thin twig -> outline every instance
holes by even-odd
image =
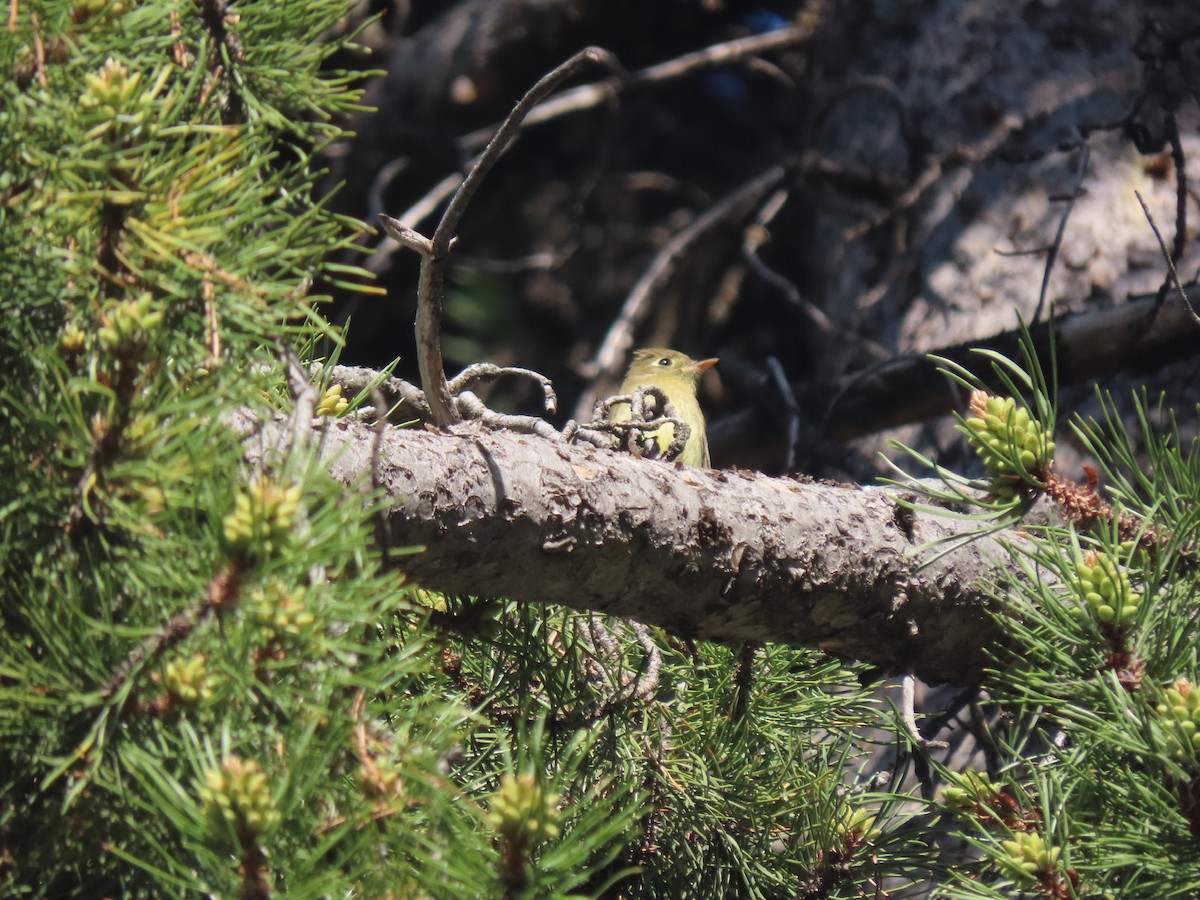
[[[472,391],[464,390],[457,393],[454,399],[456,410],[465,419],[476,420],[488,429],[510,431],[537,435],[547,440],[561,442],[565,440],[563,435],[548,422],[538,417],[534,416],[498,413],[490,409]]]
[[[398,245],[414,251],[425,257],[431,253],[433,248],[430,240],[414,229],[406,225],[402,220],[380,213],[378,219],[386,234]]]
[[[750,696],[754,679],[758,654],[764,645],[758,641],[744,641],[736,658],[731,676],[734,700],[730,715],[731,722],[739,724],[745,721],[750,708]]]
[[[1182,258],[1186,248],[1187,234],[1187,183],[1186,160],[1178,129],[1178,125],[1173,109],[1168,109],[1166,115],[1166,125],[1172,156],[1172,161],[1176,176],[1176,210],[1175,231],[1172,249],[1172,258],[1178,260]],[[1158,305],[1164,301],[1170,283],[1165,278],[1158,294]],[[1179,279],[1176,274],[1175,279],[1177,284]]]
[[[549,100],[536,104],[525,117],[524,125],[537,124],[564,115],[611,103],[630,88],[663,83],[700,69],[726,64],[801,43],[811,37],[815,26],[815,22],[716,44],[634,72],[568,90]],[[463,182],[462,173],[454,172],[445,177],[398,218],[413,227],[431,215]],[[364,266],[371,272],[380,272],[385,268],[389,257],[400,245],[396,240],[385,239],[374,250]],[[497,126],[492,125],[463,136],[458,143],[465,149],[482,147],[499,134]],[[471,161],[472,168],[478,164],[480,157]],[[615,58],[609,62],[616,68]]]
[[[743,235],[742,254],[751,269],[763,280],[780,292],[790,304],[806,313],[820,329],[832,332],[833,326],[827,316],[812,303],[807,303],[798,288],[789,280],[766,265],[758,254],[759,249],[771,239],[770,224],[782,209],[791,195],[785,188],[774,192],[763,204],[756,218],[745,230]]]
[[[190,635],[212,610],[212,606],[205,601],[196,607],[189,607],[177,613],[160,629],[141,641],[111,674],[101,687],[100,695],[107,702],[124,686],[134,672],[147,660],[152,660]]]
[[[630,622],[630,626],[646,654],[647,663],[644,670],[644,675],[636,680],[636,689],[632,696],[644,701],[651,699],[659,684],[663,662],[661,650],[654,640],[647,626],[636,622]]]
[[[142,667],[145,662],[152,661],[190,635],[213,613],[233,607],[239,599],[244,575],[236,565],[230,564],[210,580],[203,597],[197,604],[179,611],[160,629],[142,640],[113,671],[100,688],[100,696],[106,702],[112,699]]]
[[[294,351],[288,348],[284,352],[288,385],[294,401],[291,424],[292,449],[302,453],[307,449],[312,430],[316,404],[319,400],[317,390],[308,380],[307,373],[300,363]]]
[[[561,115],[593,108],[609,102],[619,94],[632,88],[665,82],[682,76],[698,69],[721,65],[801,43],[812,36],[812,26],[794,26],[766,33],[744,37],[710,46],[634,72],[622,79],[612,79],[571,89],[539,105],[530,111],[527,120],[528,124],[540,123]],[[488,129],[463,137],[464,144],[482,143]]]
[[[370,388],[371,401],[374,407],[373,438],[371,448],[371,485],[376,497],[382,494],[384,487],[380,464],[383,446],[383,440],[387,431],[387,420],[388,406],[382,391],[377,384]],[[390,568],[391,536],[390,520],[385,507],[380,503],[375,513],[376,538],[384,568]]]
[[[620,65],[608,51],[597,47],[588,47],[573,56],[539,80],[518,102],[492,138],[450,203],[433,237],[435,252],[443,252],[457,227],[467,206],[483,180],[515,137],[519,128],[532,109],[562,83],[590,63],[600,63],[616,70]]]
[[[1184,305],[1195,322],[1200,323],[1200,319],[1185,292],[1183,288],[1170,253],[1167,248],[1159,230],[1140,192],[1134,190],[1135,196],[1141,206],[1158,244],[1169,271],[1169,281],[1173,281],[1176,289]],[[1165,296],[1156,297],[1155,312],[1161,307],[1161,303]],[[1165,295],[1165,292],[1160,291],[1160,295]]]
[[[550,380],[539,373],[525,368],[500,366],[490,363],[477,363],[469,366],[448,382],[452,394],[457,394],[464,390],[472,389],[481,382],[490,383],[503,376],[516,376],[528,378],[537,382],[542,389],[544,409],[552,414],[557,409],[557,397]]]
[[[783,413],[786,424],[787,449],[784,466],[784,472],[792,472],[795,468],[797,447],[799,443],[802,418],[801,409],[782,364],[776,356],[772,355],[767,358],[767,369],[783,401]]]
[[[638,670],[629,670],[620,665],[622,654],[621,648],[614,635],[601,617],[592,615],[583,634],[592,651],[586,665],[591,679],[608,690],[607,694],[586,707],[564,711],[552,719],[556,728],[584,726],[614,712],[634,700],[645,702],[652,699],[659,686],[663,661],[661,652],[647,627],[639,623],[626,623],[645,652],[645,660]],[[617,671],[611,671],[606,665],[607,660],[617,664]]]
[[[936,716],[928,718],[925,723],[920,729],[922,736],[927,737],[935,736],[953,720],[957,717],[958,713],[972,702],[979,696],[981,689],[978,685],[971,685],[956,693],[944,709]]]
[[[944,741],[928,739],[922,735],[915,721],[915,679],[913,675],[907,674],[901,678],[902,696],[901,711],[901,718],[906,734],[917,746],[923,749],[941,749],[946,748],[950,745]]]
[[[405,223],[414,227],[433,214],[436,210],[462,184],[463,176],[458,170],[443,178],[420,199],[397,218],[388,217],[391,222]],[[401,241],[392,237],[385,222],[384,229],[388,236],[374,249],[371,256],[363,266],[369,271],[378,274],[387,268],[392,253],[403,245]],[[474,165],[479,161],[477,156],[470,164]]]
[[[411,163],[411,159],[405,155],[391,160],[378,172],[368,188],[366,199],[368,220],[377,218],[383,211],[385,207],[385,191],[392,181],[402,173]],[[402,216],[402,221],[411,222],[417,224],[414,220]]]
[[[1032,320],[1034,322],[1040,321],[1044,307],[1051,274],[1064,238],[1066,225],[1077,199],[1081,196],[1082,184],[1089,168],[1090,156],[1090,146],[1085,137],[1082,142],[1076,178],[1069,195],[1066,198],[1066,206],[1060,218],[1055,237],[1048,250],[1039,295],[1039,299]]]
[[[441,313],[444,300],[446,271],[451,245],[466,208],[484,179],[513,140],[530,109],[587,64],[598,62],[615,67],[615,61],[608,52],[589,46],[540,79],[513,108],[459,187],[442,217],[421,259],[416,322],[416,338],[418,362],[424,392],[435,426],[445,427],[461,420],[450,394],[445,375],[440,340]]]
[[[793,282],[766,264],[759,254],[760,249],[772,238],[769,226],[792,195],[787,189],[780,189],[764,202],[754,221],[745,229],[742,247],[742,256],[750,271],[783,296],[786,301],[807,316],[814,325],[832,339],[855,344],[867,355],[881,360],[890,358],[892,354],[880,345],[837,325],[818,306],[805,296]]]
[[[1014,116],[1005,116],[978,142],[953,146],[941,155],[934,158],[888,208],[882,210],[846,231],[842,237],[845,242],[857,241],[897,216],[913,209],[924,199],[926,192],[939,182],[946,169],[955,165],[968,165],[980,163],[998,151],[1010,137],[1026,124],[1024,120]]]

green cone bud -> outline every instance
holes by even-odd
[[[329,416],[336,417],[342,414],[349,406],[349,401],[342,397],[342,385],[335,384],[326,389],[316,407],[315,413],[317,417]]]
[[[151,339],[161,326],[164,318],[163,311],[154,309],[154,299],[151,294],[146,293],[133,300],[114,301],[106,305],[101,313],[101,325],[97,332],[100,348],[114,357],[137,360],[143,356]]]
[[[1052,461],[1054,445],[1047,430],[1025,407],[1018,406],[1013,398],[994,397],[982,391],[976,391],[971,396],[968,414],[960,429],[966,436],[975,453],[982,461],[990,482],[991,493],[1000,498],[1011,498],[1031,474],[1046,470]]]
[[[1007,858],[1000,860],[1006,870],[1017,879],[1026,883],[1032,883],[1040,875],[1052,872],[1057,866],[1061,851],[1060,847],[1047,847],[1042,836],[1034,832],[1017,832],[1011,840],[1000,841]]]
[[[305,635],[315,623],[315,617],[306,604],[306,589],[302,587],[289,588],[277,579],[252,592],[247,603],[247,610],[260,627],[261,636],[267,641],[275,640],[282,636],[297,637]]]
[[[1097,621],[1107,625],[1126,626],[1137,618],[1143,595],[1133,587],[1127,569],[1105,553],[1096,551],[1086,551],[1074,567],[1075,580],[1073,587],[1076,595],[1083,603],[1075,609],[1081,616],[1086,609]]]
[[[161,678],[163,686],[169,696],[186,705],[193,706],[212,697],[216,679],[213,675],[207,672],[205,656],[201,653],[196,653],[184,660],[175,659],[168,662],[164,667]]]
[[[223,519],[223,535],[231,556],[267,558],[273,556],[291,540],[294,521],[299,506],[300,490],[299,486],[283,487],[270,478],[265,477],[253,482],[236,497],[234,510]]]
[[[1155,710],[1170,739],[1175,745],[1174,756],[1189,756],[1200,748],[1200,693],[1187,678],[1179,678],[1163,692],[1163,701],[1156,706]]]
[[[507,840],[525,843],[536,843],[559,834],[557,796],[546,791],[538,776],[532,772],[516,776],[507,775],[502,779],[499,789],[492,795],[488,820],[499,834]]]
[[[212,829],[217,832],[231,831],[240,837],[246,832],[256,834],[278,821],[278,813],[273,809],[267,775],[256,761],[230,757],[223,760],[221,766],[204,772],[197,793]]]

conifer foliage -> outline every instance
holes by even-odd
[[[887,721],[862,685],[868,674],[807,649],[691,645],[647,627],[551,608],[428,593],[403,580],[403,550],[379,546],[376,517],[385,497],[335,483],[318,457],[322,429],[363,404],[334,386],[311,387],[294,359],[340,338],[321,318],[317,284],[370,287],[360,271],[329,263],[362,229],[322,208],[315,159],[360,99],[353,77],[328,71],[346,0],[294,3],[151,0],[13,0],[0,34],[0,556],[0,895],[45,897],[862,897],[902,891],[911,880],[962,896],[1193,896],[1200,891],[1200,667],[1195,646],[1200,455],[1147,424],[1136,449],[1114,420],[1076,425],[1113,486],[1109,502],[1053,472],[1053,416],[1046,383],[1010,363],[1012,398],[979,396],[963,426],[991,480],[972,484],[942,472],[958,509],[971,502],[984,529],[1007,527],[1042,493],[1076,512],[1013,551],[1014,579],[994,597],[1020,652],[997,658],[991,694],[1008,704],[1007,725],[990,737],[988,771],[951,771],[906,729],[871,762],[865,729]],[[230,418],[246,408],[293,418],[288,440],[251,469]],[[906,760],[921,758],[925,792],[909,791]]]
[[[761,724],[744,684],[735,727],[729,651],[712,647],[701,669],[657,635],[576,615],[417,594],[379,560],[370,486],[347,496],[316,461],[317,423],[347,412],[348,401],[331,388],[318,401],[286,374],[288,354],[330,338],[313,284],[359,280],[359,273],[327,263],[362,227],[327,213],[312,192],[315,156],[358,100],[351,77],[320,71],[346,5],[338,0],[296,4],[73,1],[11,4],[12,20],[0,30],[0,305],[1,309],[0,554],[0,894],[39,896],[594,896],[622,883],[645,895],[793,885],[835,847],[840,855],[830,883],[851,881],[866,827],[843,798],[832,734],[864,718],[827,692],[846,672],[807,653],[773,649],[767,667],[787,684]],[[251,472],[228,418],[243,408],[296,414],[294,437]],[[822,844],[807,839],[809,814],[821,821]]]

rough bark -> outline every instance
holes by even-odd
[[[423,545],[423,552],[399,559],[409,576],[424,586],[447,593],[506,597],[613,614],[659,625],[686,636],[724,641],[778,641],[813,647],[895,671],[911,671],[930,681],[969,682],[979,677],[988,649],[1002,638],[980,585],[1002,578],[1007,551],[993,538],[980,538],[942,555],[920,549],[921,545],[969,531],[963,523],[901,508],[902,490],[800,482],[741,471],[697,470],[507,432],[489,432],[469,423],[444,433],[390,427],[379,446],[377,480],[394,502],[389,512],[395,545]],[[366,424],[343,420],[328,425],[321,444],[333,476],[346,485],[371,482],[373,434]],[[251,463],[283,438],[282,424],[267,424],[261,439],[246,441]]]

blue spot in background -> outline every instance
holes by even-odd
[[[742,20],[744,25],[755,34],[762,34],[782,29],[789,26],[789,21],[778,14],[766,9],[759,9],[747,13]]]

